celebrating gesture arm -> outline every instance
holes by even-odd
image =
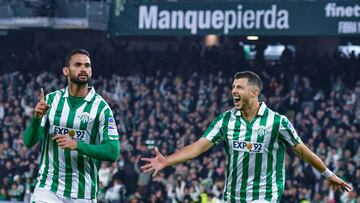
[[[323,161],[309,149],[306,145],[301,142],[302,143],[296,144],[293,148],[293,149],[299,157],[300,157],[305,161],[315,168],[326,177],[334,191],[346,191],[348,192],[352,190],[352,188],[349,184],[344,181],[327,169]]]
[[[197,157],[203,153],[204,152],[210,149],[214,144],[212,142],[205,138],[200,138],[199,140],[194,143],[190,145],[186,146],[173,154],[169,156],[165,157],[160,153],[157,147],[155,149],[155,154],[156,156],[152,158],[141,158],[141,160],[148,162],[148,163],[142,166],[141,169],[142,169],[144,173],[150,172],[150,171],[154,170],[153,175],[153,177],[161,170],[166,167],[169,166],[188,161]]]
[[[43,132],[43,127],[40,126],[42,117],[46,114],[50,106],[46,103],[43,89],[41,87],[40,92],[39,101],[36,106],[34,110],[34,114],[30,123],[29,127],[25,130],[24,135],[24,145],[29,148],[36,144],[40,137],[42,136]]]
[[[42,87],[40,90],[40,94],[39,101],[36,106],[34,110],[34,117],[40,119],[45,115],[49,108],[49,106],[46,102],[45,100],[44,91]]]

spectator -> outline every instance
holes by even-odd
[[[185,41],[177,46],[171,46],[159,51],[151,51],[141,48],[133,49],[130,42],[111,37],[114,42],[99,43],[99,47],[94,50],[94,71],[103,74],[91,82],[100,91],[113,109],[121,136],[121,157],[115,165],[102,163],[98,177],[104,182],[99,187],[103,194],[116,194],[107,191],[115,190],[115,179],[123,180],[129,202],[139,202],[150,199],[154,201],[171,202],[178,198],[194,200],[198,198],[220,199],[224,183],[218,180],[224,179],[225,163],[226,159],[221,151],[222,147],[216,147],[198,160],[165,171],[158,177],[151,181],[148,174],[139,173],[136,169],[138,155],[149,153],[151,147],[155,145],[160,147],[164,153],[169,154],[181,147],[196,140],[206,128],[211,120],[221,112],[228,109],[231,103],[228,99],[232,76],[224,73],[239,71],[239,67],[252,67],[241,55],[242,49],[238,46],[229,46],[221,45],[201,51],[201,47]],[[284,52],[283,60],[289,65],[283,66],[281,61],[271,66],[263,62],[263,57],[259,51],[259,61],[255,64],[263,64],[261,75],[271,85],[265,87],[262,97],[268,105],[281,113],[287,114],[301,134],[303,141],[321,156],[334,172],[343,174],[344,178],[352,183],[356,192],[349,197],[360,195],[360,151],[358,147],[360,140],[360,82],[358,70],[350,71],[349,67],[357,67],[359,59],[347,59],[337,55],[324,61],[320,56],[312,59],[302,58],[299,53],[292,53],[293,57],[290,61]],[[0,183],[0,199],[18,198],[16,194],[20,189],[26,194],[31,193],[36,176],[40,146],[24,153],[20,142],[24,127],[28,125],[39,87],[45,87],[46,93],[64,86],[64,79],[52,73],[62,66],[61,61],[68,48],[60,43],[37,40],[38,46],[29,37],[10,39],[3,43],[10,49],[0,49],[0,148]],[[289,171],[284,193],[283,202],[298,202],[302,199],[323,202],[329,201],[329,187],[316,171],[309,170],[307,165],[297,160],[294,155],[288,155],[286,169]],[[210,188],[201,189],[205,179],[212,183]],[[327,70],[320,74],[310,70],[309,67],[319,70]],[[341,197],[335,192],[334,198],[339,203]],[[218,71],[224,68],[224,63],[230,70],[225,72]],[[20,181],[13,181],[17,174]],[[183,173],[187,175],[180,178]]]

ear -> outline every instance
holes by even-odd
[[[63,72],[64,76],[67,76],[65,77],[69,76],[69,68],[65,66],[63,68]]]
[[[253,92],[253,96],[254,98],[258,98],[259,97],[259,93],[260,93],[259,89],[255,88],[254,88],[252,92]]]

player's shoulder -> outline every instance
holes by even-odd
[[[57,90],[47,93],[45,96],[46,99],[50,98],[54,98],[56,95],[60,95],[59,96],[63,94],[64,94],[65,90],[66,89],[61,89]]]
[[[275,111],[271,110],[274,115],[275,118],[275,116],[279,118],[280,123],[286,122],[289,121],[288,117],[285,115]],[[270,111],[269,112],[270,114]]]
[[[227,117],[230,117],[236,114],[236,109],[234,108],[232,109],[230,109],[225,111],[220,114],[219,114],[217,118],[220,119],[218,118],[223,119]]]
[[[280,120],[281,121],[288,118],[287,117],[287,116],[280,113],[276,111],[271,109],[268,107],[266,107],[268,112],[268,116],[273,117],[278,117]]]
[[[106,101],[100,94],[96,93],[95,92],[94,98],[95,96],[94,101],[95,102],[99,103],[99,106],[101,106],[105,109],[111,109],[109,105]]]

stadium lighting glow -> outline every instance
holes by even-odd
[[[249,40],[254,41],[259,39],[259,37],[257,36],[247,36],[247,40]]]

